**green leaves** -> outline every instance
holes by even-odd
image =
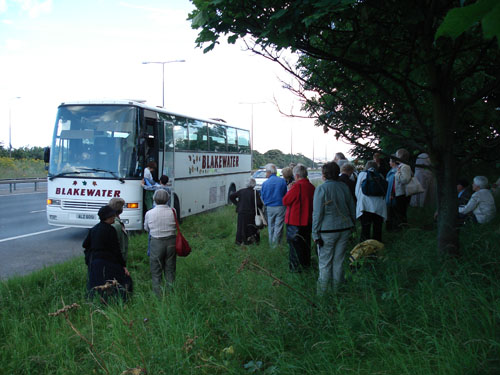
[[[497,4],[483,17],[482,22],[483,31],[485,38],[492,38],[496,36],[500,47],[500,1],[496,1]]]
[[[286,14],[287,13],[287,9],[282,9],[278,11],[273,14],[272,13],[271,19],[275,20],[280,18]]]
[[[229,44],[235,44],[235,43],[239,37],[238,35],[233,35],[229,36],[227,40]]]
[[[298,45],[315,36],[310,34],[310,28],[331,28],[331,16],[332,12],[340,11],[354,4],[357,0],[307,0],[292,2],[285,0],[253,0],[249,1],[233,0],[191,0],[196,8],[188,17],[192,24],[192,28],[201,30],[196,40],[199,47],[206,43],[211,43],[205,51],[213,49],[214,43],[222,36],[229,35],[229,43],[235,43],[237,39],[249,34],[257,40],[258,44],[265,46],[271,46],[279,50],[285,48],[298,49]]]
[[[208,17],[205,12],[201,11],[198,11],[194,17],[192,19],[192,27],[195,28],[200,28],[204,26],[208,19]]]
[[[443,22],[436,32],[435,37],[436,41],[440,36],[448,36],[454,39],[475,25],[481,22],[484,37],[488,39],[492,38],[496,36],[500,47],[500,0],[480,0],[475,3],[464,7],[451,9],[446,16]]]

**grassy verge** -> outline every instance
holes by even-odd
[[[218,211],[185,219],[182,229],[194,249],[190,256],[177,262],[177,279],[174,291],[159,300],[151,292],[149,268],[146,253],[147,239],[144,234],[131,238],[129,267],[135,282],[135,294],[129,303],[105,306],[85,300],[85,269],[82,258],[42,270],[24,278],[16,278],[0,283],[0,374],[120,374],[128,369],[146,368],[148,374],[350,374],[500,374],[500,304],[499,219],[491,224],[462,229],[463,257],[455,260],[443,260],[437,256],[434,245],[436,234],[428,218],[432,213],[412,211],[412,223],[406,231],[386,236],[387,247],[386,256],[375,264],[366,264],[355,273],[347,273],[348,282],[338,294],[320,298],[315,297],[317,270],[301,274],[288,274],[286,246],[273,250],[269,249],[265,232],[260,246],[238,247],[234,243],[236,217],[233,208],[227,207]],[[63,315],[54,317],[47,314],[76,302],[82,307],[68,312],[68,322]],[[262,266],[290,287],[276,282],[254,265]]]

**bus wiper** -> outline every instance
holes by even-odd
[[[73,171],[69,172],[62,172],[54,175],[50,175],[48,176],[50,181],[58,177],[66,176],[67,175],[78,174],[82,173],[79,171]]]
[[[111,174],[114,178],[118,180],[122,183],[126,182],[125,181],[125,179],[118,176],[115,172],[108,170],[97,168],[81,168],[82,171],[90,171],[99,172],[103,172]]]

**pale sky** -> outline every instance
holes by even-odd
[[[165,108],[177,113],[206,118],[221,118],[238,127],[251,128],[251,105],[239,103],[264,102],[253,106],[254,149],[264,152],[270,149],[279,149],[284,152],[302,153],[312,159],[314,148],[315,160],[333,159],[334,152],[347,152],[350,146],[336,140],[331,132],[325,135],[320,128],[315,127],[312,119],[293,119],[281,115],[274,104],[275,97],[283,111],[298,113],[301,105],[291,93],[281,87],[280,78],[286,81],[291,80],[278,65],[244,50],[241,44],[233,45],[221,44],[205,55],[195,44],[197,33],[186,19],[193,6],[188,0],[0,0],[0,140],[7,149],[9,144],[9,121],[12,127],[12,147],[50,145],[57,107],[61,102],[73,100],[114,99],[142,99],[155,106],[162,104],[162,67],[156,64],[144,65],[143,61],[166,61],[184,59],[185,63],[170,63],[165,65]]]

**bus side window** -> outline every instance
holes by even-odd
[[[226,152],[227,149],[226,144],[226,127],[222,125],[209,124],[209,150],[217,152]]]
[[[204,151],[208,151],[208,133],[207,124],[201,121],[195,120],[188,120],[189,126],[189,150],[195,151],[197,150]]]
[[[189,149],[188,127],[186,121],[179,118],[178,118],[174,126],[174,142],[176,150],[189,150]]]
[[[239,153],[250,153],[250,136],[249,131],[240,129],[237,130],[238,138],[238,145]]]
[[[232,128],[227,128],[227,148],[228,152],[238,152],[237,139],[237,134],[236,129]]]

